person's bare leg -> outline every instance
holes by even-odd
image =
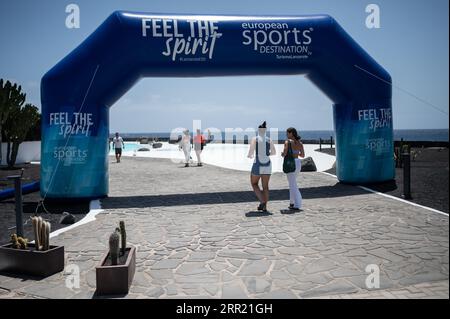
[[[264,200],[263,195],[259,186],[259,184],[260,176],[257,176],[251,175],[251,184],[253,189],[255,193],[255,194],[260,202],[260,203],[264,203]]]
[[[269,200],[269,185],[270,175],[262,175],[261,178],[262,182],[262,186],[263,190],[262,192],[264,203],[266,203],[267,204]]]

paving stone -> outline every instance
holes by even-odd
[[[133,278],[133,284],[137,286],[148,287],[150,284],[150,278],[149,278],[142,272],[136,271],[136,272]]]
[[[37,295],[41,297],[53,299],[68,299],[73,297],[77,292],[78,291],[72,290],[64,286],[53,286],[51,287],[44,287],[39,290],[39,292],[35,293]]]
[[[257,294],[267,292],[269,291],[272,283],[262,278],[247,278],[243,280],[249,293],[253,294]]]
[[[250,254],[235,250],[230,250],[224,249],[218,252],[218,256],[228,258],[246,259],[250,259],[251,255]]]
[[[276,290],[268,293],[261,296],[262,299],[298,299],[298,298],[292,291],[284,289],[279,289],[281,290]]]
[[[398,284],[407,286],[424,282],[430,282],[443,280],[448,279],[448,274],[446,275],[442,274],[438,272],[434,271],[435,272],[432,272],[416,274],[413,276],[409,276],[405,277],[398,282],[400,283]]]
[[[88,271],[85,277],[87,283],[89,287],[94,288],[96,288],[96,272],[94,271]]]
[[[252,228],[247,230],[247,234],[253,236],[258,235],[262,235],[267,233],[267,230],[266,232],[265,228],[260,227],[258,228]]]
[[[210,262],[212,263],[209,263],[210,268],[214,271],[220,271],[228,268],[228,265],[224,263],[214,262]]]
[[[244,290],[240,284],[236,283],[225,283],[223,286],[222,290],[222,294],[221,298],[226,299],[248,299],[247,293]]]
[[[15,280],[11,278],[4,276],[0,276],[0,287],[5,289],[12,290],[16,290],[20,288],[23,288],[31,284],[29,281],[25,280]]]
[[[354,286],[346,281],[338,279],[331,283],[317,288],[314,288],[306,292],[299,293],[302,298],[309,298],[317,296],[329,295],[346,294],[350,294],[358,292],[358,289]]]
[[[305,267],[305,273],[310,274],[318,273],[327,271],[332,270],[337,268],[337,266],[335,262],[331,260],[326,258],[324,258],[308,263]]]
[[[299,256],[309,255],[315,253],[315,251],[309,248],[297,247],[282,247],[284,248],[279,248],[278,251],[283,254],[285,254]]]
[[[187,283],[203,283],[201,284],[208,283],[215,283],[219,282],[219,274],[212,273],[214,274],[204,274],[188,276],[179,276],[175,277],[175,282],[180,284]]]
[[[178,259],[165,259],[160,261],[159,261],[152,266],[152,268],[156,270],[163,269],[174,269],[178,267],[183,261],[184,260]]]
[[[270,256],[275,256],[273,249],[259,248],[248,248],[243,251],[251,255],[255,255]]]
[[[346,277],[357,276],[362,274],[363,273],[359,270],[348,268],[341,268],[333,270],[330,272],[333,277],[337,278]]]
[[[148,296],[150,298],[158,298],[164,294],[164,289],[160,287],[155,287],[150,289],[146,292],[146,296]]]
[[[206,285],[208,286],[203,286],[203,288],[209,295],[213,297],[217,295],[219,291],[219,286],[217,285]]]
[[[304,292],[312,289],[318,286],[318,284],[310,282],[301,282],[291,287],[291,289],[301,291],[299,292]]]
[[[188,251],[180,251],[178,252],[177,252],[171,255],[170,256],[171,259],[182,259],[184,258],[189,254]]]
[[[266,274],[269,269],[271,262],[266,260],[260,260],[256,261],[248,261],[244,264],[239,272],[240,277],[241,276],[257,276]]]
[[[70,298],[73,299],[90,299],[94,298],[95,292],[94,290],[76,290],[77,292]]]
[[[318,284],[325,284],[334,279],[327,274],[325,273],[319,273],[317,274],[304,274],[296,277],[296,279],[300,282],[310,282]]]
[[[199,252],[195,252],[191,253],[191,254],[187,260],[187,261],[202,262],[210,260],[212,260],[215,258],[216,254],[215,252],[207,252],[197,251]]]
[[[173,284],[172,284],[165,286],[166,292],[166,294],[169,296],[173,296],[178,294],[178,292],[177,285]]]
[[[340,244],[355,246],[364,246],[370,243],[369,242],[369,241],[356,238],[344,238],[340,239],[337,239],[336,242]]]
[[[287,272],[288,272],[293,275],[300,275],[302,274],[305,267],[306,266],[295,263],[293,263],[286,267]]]
[[[236,279],[236,277],[232,275],[232,274],[227,271],[222,271],[222,280],[223,282],[227,282],[232,281]]]
[[[368,255],[368,251],[362,248],[358,247],[359,248],[354,248],[347,251],[347,252],[343,254],[348,257],[364,257]]]
[[[274,270],[270,272],[270,277],[276,279],[291,279],[291,275],[290,277],[284,270]]]
[[[177,274],[186,275],[192,275],[196,274],[209,273],[210,271],[206,268],[206,264],[202,262],[186,262],[188,263],[183,263],[176,271]]]
[[[232,259],[228,259],[228,262],[232,264],[234,266],[238,268],[243,264],[243,261],[242,260]]]
[[[171,279],[173,278],[173,274],[172,270],[151,270],[147,272],[152,278],[157,279]]]
[[[379,249],[369,250],[368,252],[369,254],[388,260],[395,263],[402,261],[404,258],[398,255],[394,254],[390,252],[385,248],[377,248]]]

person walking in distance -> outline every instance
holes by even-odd
[[[115,134],[115,136],[112,141],[115,151],[116,162],[119,163],[120,163],[122,154],[122,149],[126,148],[125,147],[123,140],[123,139],[119,134],[117,131]]]
[[[202,166],[201,155],[202,152],[205,145],[206,141],[205,137],[202,135],[200,129],[197,129],[196,134],[194,138],[194,147],[197,158],[197,166]]]
[[[183,132],[183,137],[181,138],[179,146],[182,151],[183,149],[183,151],[185,158],[185,167],[189,167],[190,158],[191,146],[191,137],[188,129]]]

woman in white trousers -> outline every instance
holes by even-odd
[[[189,167],[190,158],[191,146],[191,137],[189,133],[189,130],[187,130],[182,133],[184,134],[180,142],[180,147],[183,151],[185,158],[185,167]]]
[[[283,157],[287,155],[290,146],[291,147],[296,166],[296,171],[287,174],[288,183],[289,183],[290,202],[289,209],[295,211],[300,211],[302,207],[302,197],[297,184],[297,177],[301,169],[301,162],[300,158],[305,158],[304,148],[300,138],[295,128],[288,128],[286,132],[287,132],[287,139],[284,144],[284,149],[282,155]]]

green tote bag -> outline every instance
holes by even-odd
[[[296,168],[295,160],[294,158],[292,149],[291,144],[292,143],[288,142],[288,151],[283,161],[283,172],[287,174],[290,173],[295,172]]]

